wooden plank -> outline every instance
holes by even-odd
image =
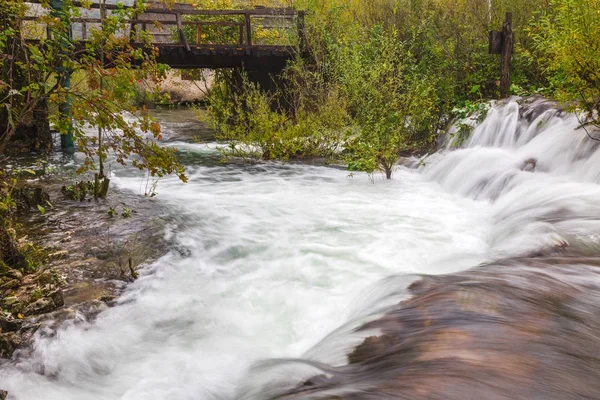
[[[200,24],[199,23],[196,27],[196,43],[199,44],[202,42],[202,25]]]
[[[170,14],[207,15],[244,15],[248,14],[253,15],[263,15],[289,17],[295,17],[296,11],[292,8],[259,8],[244,10],[199,10],[194,8],[191,4],[177,3],[170,5],[165,5],[158,2],[152,2],[145,10],[145,12],[154,12],[166,14]],[[70,3],[74,6],[86,9],[101,9],[101,4],[95,2],[88,5],[80,1],[73,1]],[[120,3],[115,4],[105,4],[105,10],[116,10],[126,8],[132,8],[132,6],[124,5]],[[44,0],[29,0],[25,3],[38,4],[42,4]]]
[[[288,8],[268,8],[260,9],[238,10],[202,10],[194,9],[182,11],[174,9],[170,10],[163,8],[157,8],[153,5],[144,11],[147,12],[169,14],[176,14],[178,13],[186,15],[204,15],[217,16],[221,15],[225,16],[230,15],[241,15],[266,16],[288,18],[293,18],[297,13],[294,9]]]
[[[177,28],[178,30],[180,43],[184,45],[185,49],[189,52],[190,48],[182,28],[181,18],[181,14],[176,14]]]
[[[219,26],[224,26],[229,27],[240,26],[244,26],[244,24],[240,22],[220,21],[183,21],[182,19],[181,24],[184,25],[196,25]],[[160,21],[160,25],[177,25],[177,21]],[[127,22],[138,23],[143,21],[150,22],[153,20],[131,20]]]
[[[512,13],[507,12],[505,21],[503,25],[502,34],[501,72],[500,91],[501,98],[507,98],[510,94],[510,73],[514,42],[514,34],[512,28]]]
[[[252,30],[251,23],[250,14],[246,14],[245,16],[246,32],[246,43],[248,46],[252,46]]]
[[[243,27],[244,23],[240,22],[218,21],[181,21],[181,25],[200,25],[223,26],[234,27],[236,26]],[[89,23],[100,23],[103,21],[99,18],[73,18],[70,22],[76,23],[80,23],[84,22]],[[152,20],[140,19],[135,19],[131,20],[126,20],[125,23],[136,24],[150,23],[155,22]],[[159,21],[160,25],[176,25],[179,23],[176,21]],[[36,21],[38,19],[35,17],[27,17],[31,19],[24,18],[24,20],[32,21]]]

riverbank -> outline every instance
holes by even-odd
[[[177,147],[191,178],[185,186],[172,176],[159,181],[159,198],[146,199],[166,210],[168,246],[177,249],[140,270],[140,278],[126,286],[113,308],[102,304],[96,318],[74,318],[37,336],[34,349],[0,366],[0,379],[15,398],[58,400],[186,398],[216,398],[244,400],[283,398],[381,399],[386,397],[428,398],[526,398],[542,392],[545,398],[562,399],[575,392],[593,398],[600,390],[597,385],[596,336],[598,257],[598,146],[580,128],[576,117],[543,100],[511,101],[496,103],[463,141],[451,144],[409,168],[399,167],[392,181],[376,175],[374,185],[362,172],[351,175],[341,169],[295,163],[221,163],[216,142],[205,145],[189,141],[195,129],[176,113],[166,127],[168,146]],[[140,193],[140,171],[124,168],[114,172],[117,193]]]
[[[112,187],[106,200],[86,199],[82,201],[72,200],[63,193],[63,186],[69,186],[69,180],[59,172],[18,184],[27,190],[43,192],[48,202],[43,204],[43,214],[34,206],[20,212],[16,218],[19,240],[30,242],[43,257],[36,271],[7,270],[0,281],[0,305],[3,311],[0,315],[0,358],[8,358],[27,354],[30,341],[34,333],[43,325],[52,330],[66,320],[77,317],[91,318],[111,304],[128,282],[136,279],[139,266],[164,254],[170,246],[164,236],[164,230],[169,218],[160,204],[152,199]]]

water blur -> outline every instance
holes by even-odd
[[[0,386],[17,399],[317,399],[536,399],[600,398],[598,295],[599,175],[597,146],[578,125],[577,117],[557,110],[551,103],[536,99],[519,104],[515,101],[496,105],[462,145],[448,137],[448,146],[418,163],[418,169],[399,168],[393,181],[377,179],[374,185],[365,177],[334,168],[299,165],[216,165],[215,146],[182,141],[176,130],[190,128],[189,123],[166,123],[173,136],[168,145],[178,147],[191,172],[187,186],[167,178],[158,185],[159,200],[177,216],[163,233],[178,243],[177,249],[146,268],[115,306],[91,321],[69,322],[56,332],[39,332],[31,357],[14,359],[0,368]],[[120,187],[139,192],[141,179],[135,170],[117,170],[113,179]]]

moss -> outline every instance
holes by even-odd
[[[9,272],[10,272],[11,268],[2,260],[0,258],[0,276],[3,276]]]
[[[44,292],[40,289],[35,289],[31,294],[30,300],[33,302],[43,297],[44,296]]]

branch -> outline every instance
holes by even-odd
[[[586,123],[583,121],[581,119],[578,113],[575,113],[577,119],[580,125],[579,128],[583,128],[589,138],[595,141],[600,141],[600,138],[593,137],[590,133],[586,127]]]

